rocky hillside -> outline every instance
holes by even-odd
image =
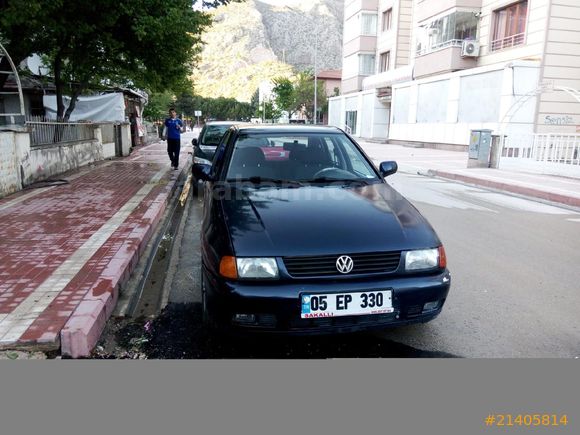
[[[292,70],[301,70],[313,67],[315,42],[318,36],[317,69],[341,69],[342,29],[344,0],[247,0],[242,3],[233,3],[217,9],[214,13],[214,24],[204,37],[205,46],[198,69],[194,72],[195,92],[205,97],[231,97],[243,101],[249,101],[261,82],[279,76],[292,74]]]

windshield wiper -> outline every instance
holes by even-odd
[[[227,182],[249,182],[254,184],[271,183],[279,185],[285,185],[300,186],[304,185],[301,182],[294,180],[277,179],[275,178],[256,176],[244,178],[238,179],[228,179]]]
[[[375,179],[365,179],[361,178],[351,179],[346,179],[327,177],[318,177],[308,181],[314,183],[333,183],[333,182],[350,185],[355,184],[368,185],[375,181]]]

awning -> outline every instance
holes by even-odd
[[[413,79],[413,67],[409,65],[392,70],[391,70],[367,77],[363,81],[363,90],[368,90],[387,87],[400,82],[409,81]]]

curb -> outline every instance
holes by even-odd
[[[137,245],[133,245],[129,253],[125,252],[112,258],[105,270],[77,307],[65,325],[60,334],[61,348],[61,355],[73,358],[89,357],[92,350],[96,345],[104,328],[116,305],[119,295],[119,289],[128,282],[138,262],[161,220],[168,205],[176,190],[183,173],[187,173],[188,164],[178,175],[169,181],[166,188],[160,192],[144,215],[143,220],[149,220],[141,235],[141,239]]]
[[[494,189],[527,197],[539,199],[576,208],[580,208],[580,198],[568,196],[551,192],[522,186],[489,180],[437,170],[429,170],[427,175],[462,182],[468,184]]]

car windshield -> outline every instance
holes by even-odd
[[[251,181],[308,182],[319,183],[339,181],[369,181],[378,180],[376,173],[359,150],[345,135],[338,133],[314,133],[284,134],[246,133],[242,132],[235,142],[226,177],[228,181]]]
[[[212,145],[216,146],[219,145],[221,139],[230,126],[231,125],[205,125],[200,141],[201,144],[206,145]]]

